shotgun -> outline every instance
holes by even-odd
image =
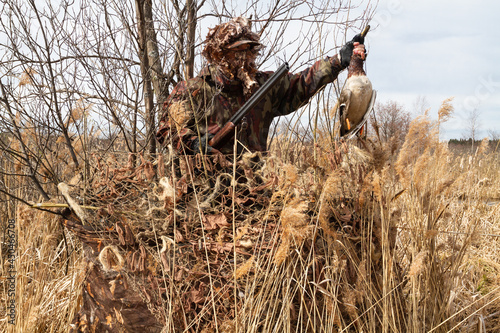
[[[289,65],[285,62],[257,91],[229,120],[215,135],[209,142],[209,145],[215,148],[218,148],[227,142],[227,138],[234,134],[234,129],[245,116],[264,98],[277,83],[281,80],[283,76],[287,74],[289,70]]]

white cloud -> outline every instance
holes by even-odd
[[[500,67],[498,63],[500,56],[500,48],[499,39],[500,23],[496,17],[500,9],[500,3],[493,1],[458,1],[444,0],[405,2],[393,0],[381,0],[378,9],[378,26],[373,33],[368,34],[367,43],[370,55],[367,61],[367,73],[382,99],[395,100],[406,105],[409,110],[418,96],[426,96],[434,113],[437,113],[440,103],[446,98],[455,96],[455,119],[448,124],[450,129],[446,135],[450,139],[464,127],[467,113],[475,104],[481,112],[480,120],[485,130],[500,128],[500,81]]]

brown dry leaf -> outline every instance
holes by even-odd
[[[352,214],[343,214],[345,215],[340,215],[339,220],[344,223],[350,222],[352,217]]]
[[[219,228],[226,227],[230,225],[227,220],[226,216],[223,214],[219,214],[215,215],[210,215],[204,216],[203,222],[207,230],[213,230]]]
[[[233,244],[231,243],[223,243],[221,244],[213,244],[213,246],[211,246],[211,249],[218,252],[219,253],[229,252],[233,251]]]
[[[175,240],[177,243],[181,243],[185,240],[182,234],[179,230],[175,229],[177,230],[174,230],[174,236]]]
[[[254,199],[250,197],[246,197],[242,198],[239,197],[235,198],[235,200],[238,205],[249,205],[253,203]]]
[[[145,165],[144,172],[145,176],[148,181],[150,181],[154,178],[155,174],[152,163],[148,161],[147,161]]]
[[[182,281],[183,279],[184,274],[184,270],[182,267],[180,269],[179,267],[175,273],[174,278],[175,281]]]
[[[199,289],[194,289],[194,288],[190,291],[190,295],[189,300],[194,303],[197,304],[203,303],[205,301],[204,290],[204,285],[202,282],[199,287]]]
[[[176,185],[177,195],[179,198],[182,194],[186,194],[188,191],[188,183],[185,176],[183,176],[177,183]]]
[[[164,155],[162,154],[160,154],[158,158],[158,174],[159,178],[163,178],[165,175],[165,166]]]

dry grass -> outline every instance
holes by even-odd
[[[245,168],[246,181],[237,183],[229,181],[236,171],[232,169],[209,182],[201,176],[185,178],[185,183],[174,182],[169,177],[170,162],[161,160],[160,175],[166,177],[156,182],[150,165],[146,160],[138,167],[127,167],[118,154],[101,166],[92,185],[94,191],[107,187],[114,181],[142,194],[125,198],[119,203],[109,191],[109,197],[93,203],[103,207],[107,221],[114,221],[112,217],[126,218],[147,249],[149,261],[145,269],[165,278],[165,297],[156,310],[167,331],[240,332],[492,332],[500,330],[500,159],[498,151],[487,151],[485,141],[473,156],[455,156],[438,138],[439,124],[424,116],[415,120],[398,156],[390,156],[390,148],[367,141],[362,149],[343,143],[320,142],[313,148],[300,143],[286,144],[298,152],[309,152],[301,158],[277,150],[253,168]],[[16,221],[19,240],[17,264],[17,316],[15,328],[2,319],[0,330],[15,332],[66,332],[79,309],[84,267],[81,243],[72,233],[63,231],[59,217],[18,205]],[[168,268],[173,250],[194,239],[211,240],[197,261],[183,263],[184,273]],[[120,255],[120,248],[106,247],[99,259],[106,271],[120,270],[129,264]],[[186,186],[194,186],[193,200],[183,205]],[[253,189],[261,189],[250,204],[242,199]],[[191,272],[206,271],[209,279],[195,279]],[[445,101],[441,114],[443,122],[450,112]],[[8,301],[4,282],[2,306]],[[192,172],[189,165],[183,165],[185,174]],[[152,230],[144,231],[145,223],[151,223]],[[181,308],[182,325],[176,320]],[[223,194],[222,186],[234,189]],[[113,264],[108,257],[121,258]],[[271,184],[263,190],[261,184]]]
[[[66,331],[69,323],[78,309],[78,301],[83,278],[81,245],[76,241],[75,237],[66,232],[66,240],[62,236],[63,230],[58,217],[52,214],[35,210],[23,205],[17,209],[16,222],[16,230],[18,237],[18,249],[16,263],[16,302],[17,308],[16,327],[7,323],[7,317],[2,315],[1,330],[5,332],[57,332]],[[7,299],[6,290],[2,289],[2,306],[6,305]],[[4,272],[8,268],[4,265]]]

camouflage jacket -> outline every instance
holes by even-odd
[[[246,101],[240,80],[228,80],[221,77],[213,67],[206,67],[197,77],[178,83],[163,105],[163,114],[160,120],[157,136],[158,141],[164,145],[172,144],[173,148],[180,153],[193,154],[190,148],[193,141],[207,133],[215,134]],[[271,123],[274,117],[290,114],[308,102],[312,96],[327,84],[335,80],[342,69],[338,57],[333,57],[319,60],[310,67],[299,73],[286,75],[274,89],[247,115],[238,128],[238,141],[251,151],[265,151]],[[261,85],[274,73],[270,72],[257,72],[256,77],[257,82]],[[232,138],[222,145],[221,152],[226,153],[232,153],[234,142]]]

